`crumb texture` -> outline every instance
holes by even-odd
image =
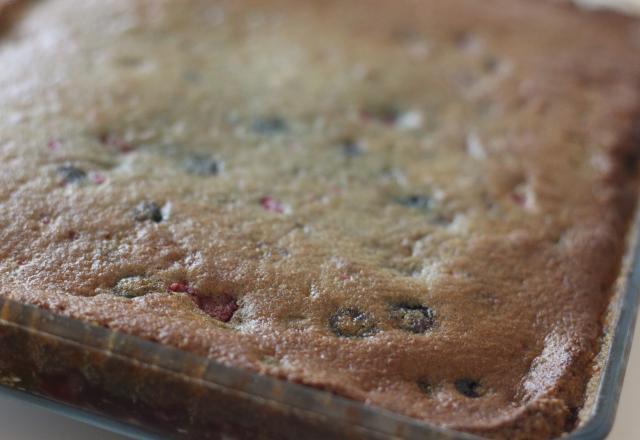
[[[582,11],[554,2],[514,0],[284,1],[50,0],[36,3],[0,38],[0,295],[207,356],[222,363],[313,386],[443,426],[497,437],[546,439],[572,428],[588,379],[636,197],[635,173],[640,127],[640,23],[612,13]]]

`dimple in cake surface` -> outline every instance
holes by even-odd
[[[640,23],[616,14],[587,12],[546,1],[307,1],[47,1],[36,4],[0,39],[0,228],[0,295],[206,356],[225,364],[313,386],[435,424],[496,437],[550,438],[572,428],[599,345],[603,317],[623,252],[628,224],[635,206],[640,85]]]

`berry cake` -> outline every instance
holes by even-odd
[[[574,428],[600,345],[604,316],[619,269],[636,200],[636,171],[640,137],[640,22],[614,13],[584,11],[558,1],[494,0],[352,0],[266,1],[49,0],[37,2],[3,25],[0,43],[0,296],[198,354],[219,362],[325,390],[444,427],[495,437],[550,438]]]

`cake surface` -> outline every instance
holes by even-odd
[[[495,437],[550,438],[573,428],[589,377],[636,198],[636,166],[640,137],[640,56],[640,23],[613,13],[583,11],[552,1],[497,0],[351,1],[46,1],[36,3],[0,39],[0,295],[203,355],[224,363],[324,389],[438,425]]]

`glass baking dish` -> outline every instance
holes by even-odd
[[[212,360],[88,323],[67,318],[36,307],[0,298],[0,388],[6,392],[90,423],[138,438],[183,437],[202,439],[248,437],[294,439],[354,438],[471,439],[477,437],[436,427],[420,421],[315,389],[219,364]],[[633,334],[640,281],[640,245],[634,232],[611,300],[596,368],[597,374],[592,378],[578,428],[565,439],[603,439],[612,426]],[[633,231],[640,231],[640,222],[636,221]]]
[[[136,438],[176,437],[203,439],[249,437],[253,438],[306,439],[344,438],[471,439],[478,437],[445,429],[323,391],[219,364],[212,360],[88,323],[64,317],[36,307],[0,298],[0,392],[16,397],[98,426]],[[640,221],[636,219],[628,245],[627,253],[612,295],[603,333],[601,349],[576,430],[562,438],[573,439],[602,439],[612,427],[634,329],[640,283],[640,246],[637,233],[640,229]],[[2,9],[19,2],[0,0],[0,19],[7,18],[12,8]],[[0,20],[0,35],[4,23]]]

